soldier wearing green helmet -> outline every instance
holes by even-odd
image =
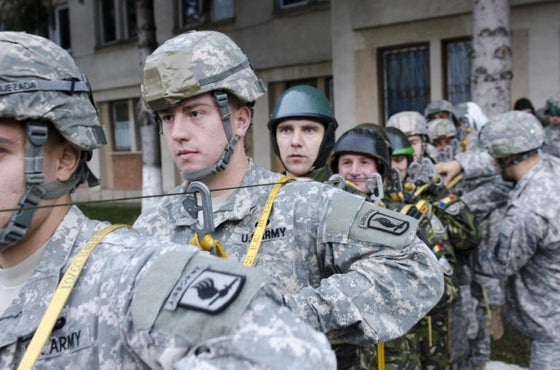
[[[515,184],[505,208],[505,213],[496,226],[500,233],[493,244],[481,244],[473,258],[473,268],[480,273],[506,279],[506,295],[503,317],[531,340],[530,369],[548,369],[557,367],[560,354],[560,274],[557,268],[560,258],[560,244],[558,215],[560,211],[559,203],[550,199],[560,191],[557,177],[560,170],[560,159],[539,151],[545,139],[544,130],[536,117],[526,112],[513,111],[494,116],[480,132],[479,140],[489,152],[503,177],[511,179]]]
[[[1,248],[0,253],[0,369],[65,368],[71,365],[80,368],[94,367],[147,369],[246,368],[247,362],[266,369],[281,366],[310,369],[335,367],[335,358],[325,337],[300,321],[286,308],[272,281],[264,273],[209,256],[192,246],[139,237],[138,233],[129,228],[88,219],[71,201],[70,194],[82,181],[94,186],[97,182],[87,166],[93,151],[106,142],[87,80],[67,52],[49,40],[21,32],[0,32],[0,187],[3,195],[0,201]],[[202,296],[196,293],[208,287]]]
[[[317,89],[308,85],[296,85],[286,90],[280,97],[275,105],[268,124],[273,150],[279,157],[289,176],[311,178],[317,181],[327,181],[331,174],[326,163],[334,145],[336,129],[338,125],[331,107],[330,103],[325,95]]]
[[[143,72],[142,96],[162,122],[162,133],[177,167],[186,181],[171,192],[177,196],[163,198],[159,203],[143,211],[135,225],[139,232],[183,243],[187,243],[198,235],[198,207],[189,207],[191,197],[183,195],[194,179],[209,188],[212,204],[210,217],[214,225],[206,235],[211,234],[214,240],[228,242],[219,254],[264,271],[279,282],[286,305],[303,320],[332,338],[359,345],[402,335],[436,303],[443,290],[442,278],[435,259],[423,243],[415,237],[416,221],[365,202],[359,197],[319,182],[295,181],[259,167],[247,155],[242,141],[252,120],[252,104],[265,91],[242,50],[227,35],[213,31],[192,31],[177,36],[165,42],[147,58]],[[397,312],[396,307],[412,307],[406,313]],[[395,297],[393,291],[408,292]]]

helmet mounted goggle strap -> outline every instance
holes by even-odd
[[[234,135],[230,119],[231,113],[228,107],[228,98],[226,92],[219,90],[212,91],[212,94],[216,101],[226,135],[227,143],[218,161],[211,167],[208,167],[195,171],[181,173],[183,178],[188,181],[201,179],[211,175],[214,175],[223,171],[227,166],[234,151],[235,146],[239,140],[238,136]]]

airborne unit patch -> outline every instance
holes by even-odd
[[[359,226],[363,228],[368,228],[377,230],[396,235],[402,235],[409,229],[410,225],[408,221],[394,217],[384,213],[374,210],[368,212],[361,217],[359,221]]]

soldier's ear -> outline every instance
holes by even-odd
[[[245,137],[246,133],[250,126],[251,122],[251,111],[249,107],[244,105],[234,111],[232,115],[231,120],[233,128],[235,135],[241,137]]]
[[[69,179],[75,171],[79,163],[81,153],[80,149],[75,147],[68,142],[64,142],[57,147],[56,152],[57,167],[56,170],[56,180],[63,182]]]

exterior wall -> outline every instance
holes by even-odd
[[[231,36],[246,53],[262,79],[272,89],[255,104],[251,150],[256,163],[271,169],[276,162],[272,153],[266,124],[274,103],[271,97],[279,95],[282,81],[333,76],[335,114],[340,124],[338,135],[360,122],[383,123],[377,54],[378,49],[421,42],[429,44],[429,61],[430,99],[443,99],[442,40],[470,36],[472,25],[471,14],[471,0],[352,0],[332,0],[328,3],[316,3],[304,8],[280,11],[274,9],[274,1],[235,0],[235,20],[203,25],[196,28],[218,30]],[[560,13],[560,2],[540,0],[512,0],[511,20],[514,78],[512,82],[512,101],[523,96],[529,97],[537,108],[543,106],[547,98],[560,89],[560,25],[556,15]],[[110,136],[110,120],[109,103],[114,100],[138,98],[141,72],[135,40],[120,42],[110,46],[101,46],[98,39],[99,30],[96,1],[69,0],[72,35],[72,52],[78,64],[90,79],[103,122]],[[105,148],[94,157],[92,168],[103,177],[104,186],[95,197],[122,195],[120,180],[115,177],[117,163],[110,148]],[[187,29],[178,29],[177,1],[154,0],[157,39],[160,43]],[[171,190],[181,180],[162,141],[163,191]],[[92,196],[80,189],[78,198]]]

